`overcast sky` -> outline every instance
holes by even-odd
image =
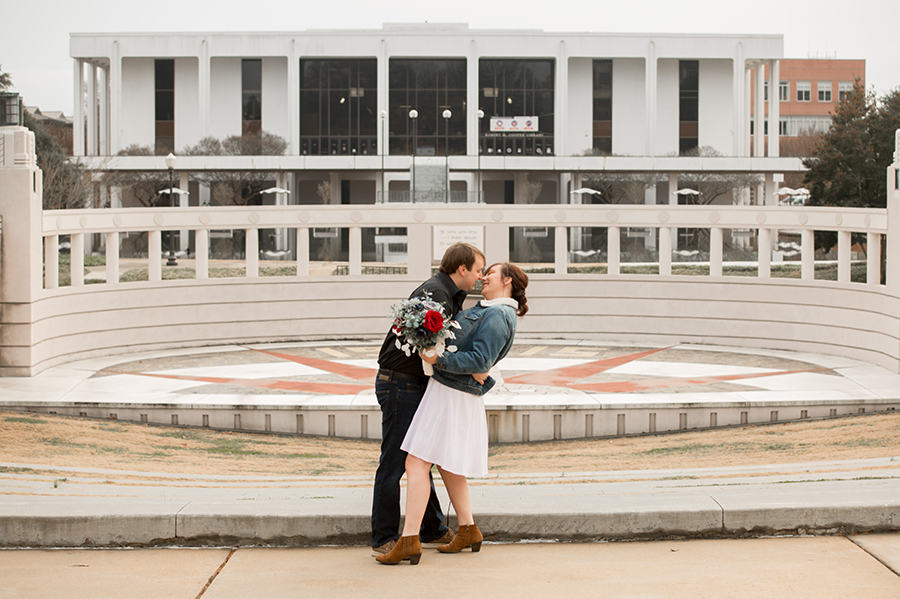
[[[13,77],[14,89],[23,95],[27,105],[73,114],[73,69],[69,51],[70,32],[269,31],[302,31],[308,29],[380,29],[382,23],[423,22],[468,23],[471,29],[540,29],[553,32],[589,32],[783,34],[785,58],[828,57],[866,60],[867,86],[880,95],[900,85],[900,0],[751,0],[747,2],[725,2],[721,0],[544,0],[540,1],[458,0],[449,3],[388,0],[257,0],[253,1],[211,0],[48,0],[29,2],[5,0],[0,27],[0,66]]]

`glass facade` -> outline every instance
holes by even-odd
[[[553,155],[554,113],[554,61],[550,59],[480,59],[479,64],[479,108],[484,111],[485,116],[480,123],[479,151],[486,155]],[[539,131],[510,132],[492,131],[492,117],[538,117]]]
[[[155,59],[155,155],[166,155],[174,151],[174,116],[175,98],[174,93],[175,63],[174,59]]]
[[[699,61],[693,60],[681,60],[679,64],[679,151],[682,155],[698,147],[699,93]]]
[[[242,59],[242,135],[258,133],[261,129],[262,76],[262,61],[258,59]]]
[[[602,155],[612,155],[612,71],[613,65],[611,60],[594,60],[593,65],[593,148]]]
[[[378,123],[377,104],[377,59],[302,59],[300,63],[301,79],[300,102],[300,155],[378,155],[377,136]]]
[[[430,60],[408,59],[391,59],[389,63],[389,154],[413,154],[413,144],[417,145],[416,155],[466,155],[466,59],[436,59]],[[414,108],[419,115],[414,120],[408,115]],[[449,119],[442,117],[445,110],[450,110],[451,115]]]

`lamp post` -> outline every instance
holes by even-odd
[[[176,156],[170,152],[165,159],[169,175],[169,195],[170,203],[174,209],[174,200],[173,196],[174,192],[173,173],[176,162]],[[170,231],[169,236],[169,255],[165,266],[177,266],[177,262],[175,258],[174,249],[174,231]]]
[[[482,185],[480,164],[481,146],[480,133],[481,135],[481,123],[485,114],[483,110],[479,109],[477,112],[478,122],[478,128],[476,136],[478,161],[478,172],[476,194],[476,203],[481,203],[482,199]]]
[[[413,135],[412,158],[412,167],[411,180],[412,184],[411,195],[411,203],[415,203],[415,156],[417,152],[417,122],[418,112],[414,109],[409,110],[409,117],[412,121],[413,125]]]
[[[381,185],[382,203],[386,203],[385,181],[384,172],[385,148],[385,122],[387,113],[384,109],[380,111],[381,127]]]
[[[445,145],[446,167],[446,200],[449,205],[450,202],[450,190],[449,167],[449,121],[453,113],[449,109],[445,109],[442,113],[442,116],[445,120]]]

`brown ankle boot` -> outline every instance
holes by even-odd
[[[470,525],[463,525],[459,526],[458,533],[449,544],[438,546],[438,551],[445,553],[454,553],[459,552],[470,546],[472,547],[472,552],[476,552],[480,551],[483,539],[483,535],[475,524]]]
[[[390,552],[385,554],[376,556],[377,561],[384,564],[395,565],[405,559],[409,558],[411,564],[414,565],[418,564],[422,553],[422,547],[418,535],[400,537]]]

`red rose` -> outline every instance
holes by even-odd
[[[445,322],[441,313],[430,309],[426,314],[424,319],[423,326],[430,331],[435,332],[441,331]]]

